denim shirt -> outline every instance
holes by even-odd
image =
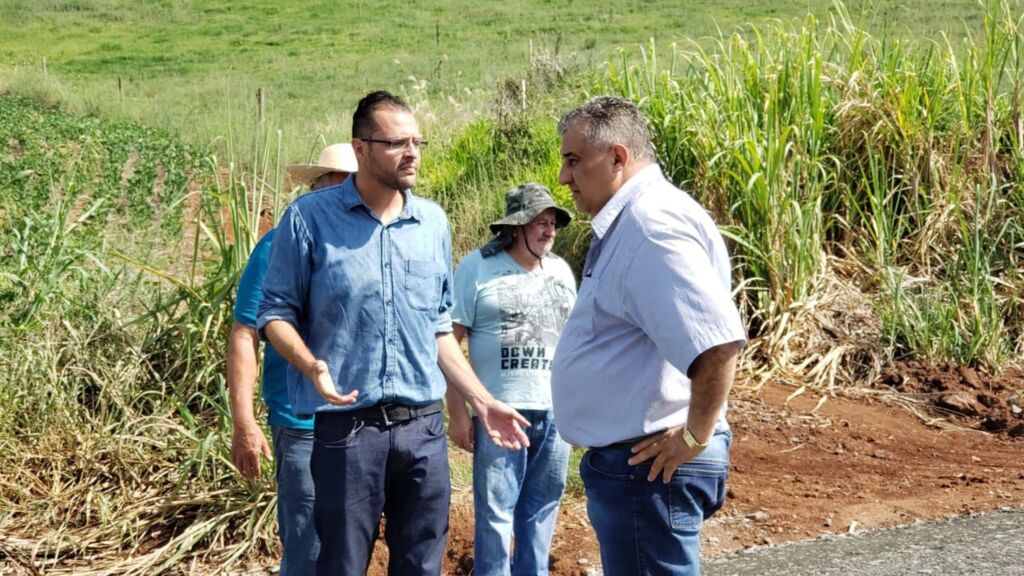
[[[258,321],[261,338],[269,320],[286,320],[294,326],[314,356],[326,362],[339,394],[359,390],[356,404],[337,408],[326,403],[306,377],[289,364],[289,397],[295,414],[303,416],[319,411],[357,409],[388,401],[420,406],[443,398],[446,384],[437,362],[436,334],[451,332],[451,238],[446,216],[439,205],[404,191],[405,204],[398,218],[383,224],[363,202],[351,177],[341,184],[303,195],[290,204],[278,226],[271,250]]]

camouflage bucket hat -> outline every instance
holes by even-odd
[[[490,230],[497,235],[505,226],[521,226],[527,224],[538,215],[548,209],[554,209],[556,217],[556,228],[563,228],[570,222],[572,217],[570,213],[556,204],[549,190],[545,186],[535,183],[528,183],[516,187],[508,191],[506,195],[506,210],[505,217],[490,224]]]

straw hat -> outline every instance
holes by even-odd
[[[301,184],[310,185],[321,175],[331,172],[341,172],[352,173],[358,170],[357,160],[353,149],[350,143],[338,143],[325,147],[320,154],[316,164],[293,164],[286,167],[287,172],[293,181]]]

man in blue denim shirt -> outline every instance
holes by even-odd
[[[450,233],[446,217],[438,205],[413,195],[423,142],[416,121],[406,103],[386,92],[374,92],[361,100],[353,116],[353,143],[360,171],[341,185],[302,196],[289,206],[281,222],[272,248],[259,319],[260,330],[293,368],[288,385],[294,412],[315,415],[312,466],[316,494],[314,521],[321,543],[317,574],[365,574],[383,511],[392,574],[439,574],[447,536],[450,489],[446,439],[441,405],[446,379],[464,395],[481,419],[492,442],[514,450],[529,443],[521,427],[528,422],[509,407],[497,401],[481,386],[452,335]]]

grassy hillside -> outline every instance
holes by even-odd
[[[22,535],[56,552],[33,559],[40,571],[83,573],[96,563],[76,561],[113,548],[118,556],[99,563],[107,573],[157,573],[190,552],[198,539],[211,543],[232,534],[221,558],[271,544],[266,514],[250,515],[258,505],[269,506],[273,497],[236,481],[222,454],[225,404],[220,376],[229,299],[241,255],[224,248],[221,208],[231,195],[218,193],[205,154],[154,128],[73,115],[16,97],[0,95],[0,371],[6,382],[0,389],[0,442],[5,479],[0,488],[0,534]]]
[[[349,119],[356,98],[374,88],[402,89],[415,101],[429,101],[430,109],[450,126],[453,116],[460,124],[489,110],[491,89],[506,77],[520,74],[538,55],[557,55],[588,70],[613,57],[615,48],[643,45],[653,37],[663,49],[673,42],[687,42],[776,18],[791,20],[812,13],[825,21],[834,8],[831,0],[783,2],[649,0],[612,5],[594,0],[491,2],[440,0],[417,2],[347,0],[343,2],[256,0],[232,3],[176,0],[0,0],[0,87],[64,102],[76,110],[127,119],[178,132],[204,145],[251,119],[257,87],[266,88],[266,116],[284,131],[284,148],[290,159],[308,153],[319,135],[331,141],[348,137]],[[956,37],[980,27],[983,11],[975,0],[854,0],[848,6],[859,24],[880,36],[937,38],[946,30]]]
[[[186,201],[191,189],[210,183],[211,166],[204,159],[205,152],[183,145],[179,139],[149,127],[68,114],[22,98],[0,95],[0,242],[5,247],[0,256],[0,328],[18,328],[36,325],[35,316],[43,312],[60,317],[65,303],[105,295],[95,289],[121,280],[116,272],[119,263],[109,261],[113,250],[168,268],[182,260],[180,249],[185,220],[196,215],[187,213]]]

